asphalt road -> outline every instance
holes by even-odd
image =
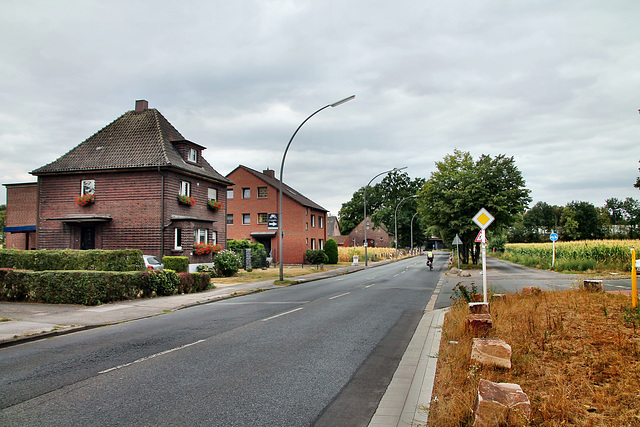
[[[0,350],[0,425],[165,425],[266,426],[343,425],[366,425],[386,388],[440,276],[446,257],[442,255],[436,258],[436,270],[427,272],[423,256],[347,275],[195,307],[156,317],[21,345]]]

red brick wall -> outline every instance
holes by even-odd
[[[7,185],[7,194],[6,227],[29,226],[36,225],[37,219],[37,183]],[[5,247],[9,249],[36,249],[37,244],[35,232],[19,232],[15,233],[5,233]]]
[[[87,173],[72,175],[40,176],[40,212],[38,232],[40,249],[80,248],[80,226],[62,222],[59,218],[77,215],[108,215],[112,217],[112,221],[96,224],[96,248],[105,249],[135,248],[152,255],[179,255],[190,256],[193,249],[193,228],[202,228],[217,232],[218,242],[226,242],[224,211],[214,213],[207,206],[208,187],[217,188],[219,199],[224,202],[226,198],[226,188],[203,179],[184,176],[171,171],[164,171],[164,206],[162,202],[163,177],[160,171],[139,171],[103,173]],[[81,180],[95,179],[95,202],[91,205],[82,207],[75,204],[75,196],[80,194]],[[196,205],[190,207],[179,204],[177,200],[181,179],[191,182],[192,197],[196,198]],[[177,226],[183,228],[183,251],[174,252],[174,230]],[[192,257],[191,262],[206,262],[211,260],[211,256],[203,257]],[[195,221],[194,218],[214,221]],[[161,243],[164,234],[164,251]],[[176,215],[185,218],[177,220]]]
[[[278,188],[267,185],[264,181],[242,168],[237,168],[228,177],[236,184],[229,188],[233,189],[234,195],[233,199],[229,199],[227,213],[233,214],[234,224],[227,226],[228,239],[248,239],[255,242],[250,236],[252,232],[269,232],[267,224],[258,224],[258,213],[278,213]],[[284,263],[291,264],[303,263],[304,251],[311,248],[311,240],[315,239],[316,249],[319,249],[319,240],[326,244],[326,212],[304,207],[300,204],[283,193]],[[277,235],[271,239],[272,254],[275,262],[279,261],[277,254],[279,245]],[[267,198],[257,198],[258,187],[267,187]],[[242,224],[242,214],[250,214],[252,222],[248,225]],[[250,188],[250,199],[242,199],[242,188]],[[311,215],[315,215],[315,228],[311,224]],[[322,217],[322,229],[319,225],[319,217]]]

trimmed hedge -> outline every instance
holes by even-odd
[[[327,255],[328,259],[327,264],[337,264],[339,259],[339,255],[337,242],[333,239],[328,239],[325,244],[324,250]]]
[[[58,304],[70,304],[93,305],[137,298],[142,296],[163,295],[171,295],[177,292],[183,293],[198,292],[208,289],[210,282],[208,274],[195,274],[183,273],[179,275],[170,270],[122,272],[78,271],[40,271],[18,270],[2,268],[0,272],[0,300],[34,302]]]
[[[38,271],[55,270],[75,270],[114,271],[137,271],[146,270],[141,251],[133,249],[119,250],[40,250],[32,251],[4,249],[0,251],[0,268],[8,268]]]
[[[178,273],[183,273],[188,271],[189,261],[189,257],[177,256],[162,256],[162,262],[165,269],[173,270]]]

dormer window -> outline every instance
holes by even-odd
[[[188,155],[188,161],[195,163],[197,163],[197,160],[198,154],[197,150],[193,148],[189,148]]]

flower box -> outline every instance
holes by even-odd
[[[196,200],[194,198],[184,195],[179,195],[178,197],[178,201],[179,203],[187,206],[191,206],[196,204]]]
[[[208,206],[212,211],[217,212],[223,209],[224,207],[223,203],[215,200],[214,199],[210,199],[207,203]]]
[[[216,254],[224,249],[222,247],[221,245],[217,245],[205,243],[197,243],[195,244],[194,245],[194,255],[207,255],[211,253]]]
[[[94,203],[94,194],[86,194],[82,195],[77,195],[76,198],[76,204],[84,207],[90,205]]]

